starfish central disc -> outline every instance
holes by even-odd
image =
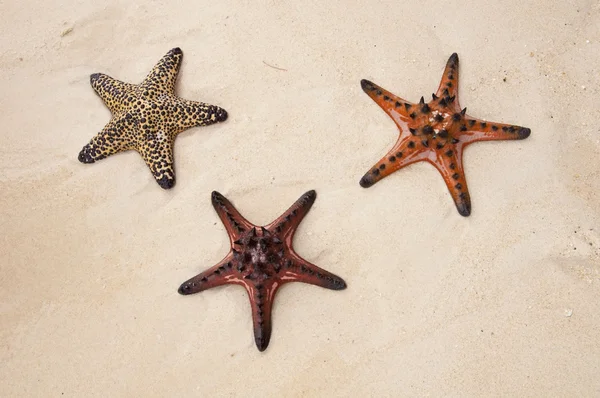
[[[234,264],[236,268],[241,274],[242,278],[253,280],[266,280],[278,274],[283,267],[284,259],[284,248],[283,241],[263,227],[258,230],[253,228],[234,243]]]

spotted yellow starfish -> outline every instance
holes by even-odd
[[[91,163],[122,151],[135,150],[141,155],[160,186],[167,190],[175,185],[175,174],[173,164],[173,146],[176,135],[191,127],[204,126],[226,120],[227,112],[222,108],[204,103],[182,99],[175,95],[175,85],[183,54],[180,48],[174,48],[167,53],[154,67],[141,84],[137,85],[122,82],[100,73],[92,74],[90,78],[91,85],[113,114],[108,124],[80,151],[78,159],[83,163]]]

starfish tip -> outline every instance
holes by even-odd
[[[157,182],[161,188],[166,189],[171,189],[175,184],[175,178],[169,178],[166,176],[164,176],[159,179],[157,179]]]
[[[261,343],[256,342],[257,347],[260,352],[262,352],[266,350],[267,346],[268,345],[258,345]]]
[[[270,338],[270,336],[265,336],[263,333],[262,337],[256,336],[255,337],[255,343],[259,351],[261,352],[265,351],[269,344]]]
[[[374,89],[374,85],[371,81],[364,79],[362,79],[361,82],[361,86],[364,92],[370,91]]]
[[[215,113],[216,120],[219,122],[221,122],[227,120],[228,116],[228,114],[226,110],[221,108],[218,108]]]
[[[456,52],[452,54],[449,59],[449,62],[454,63],[458,63],[458,55]]]
[[[171,52],[174,54],[182,54],[182,52],[181,48],[177,47],[176,47],[171,50]]]
[[[314,201],[316,198],[317,194],[315,190],[309,190],[304,194],[305,198]]]
[[[80,152],[78,156],[78,160],[82,163],[94,163],[95,161],[85,150],[85,148],[83,148]]]
[[[100,73],[95,73],[90,75],[90,83],[92,83],[99,79],[101,75]]]
[[[338,277],[337,283],[332,288],[331,290],[344,290],[348,287],[347,286],[346,282],[342,279]]]
[[[361,179],[359,183],[361,187],[366,188],[368,188],[375,184],[372,178],[369,174],[366,175],[361,178]]]
[[[518,133],[519,140],[520,139],[524,139],[530,136],[531,132],[531,129],[527,128],[521,128]]]
[[[460,214],[465,217],[468,217],[471,213],[471,208],[470,204],[466,203],[459,203],[461,204],[457,204],[457,209],[459,213]]]
[[[178,290],[178,293],[182,295],[186,295],[190,294],[189,291],[189,285],[186,284],[188,283],[185,283],[181,285]]]

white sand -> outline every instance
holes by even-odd
[[[204,2],[188,0],[140,5],[111,0],[102,6],[55,0],[33,4],[5,2],[0,5],[1,218],[0,327],[0,396],[35,396],[420,396],[600,396],[600,137],[599,122],[600,8],[597,2],[481,1],[450,8],[447,2],[341,2],[331,6],[319,2]],[[441,177],[431,165],[419,164],[403,169],[367,190],[358,185],[359,178],[391,147],[398,135],[394,124],[360,88],[360,79],[367,78],[412,102],[435,91],[448,55],[457,51],[461,62],[461,103],[476,117],[530,127],[533,135],[525,141],[477,143],[465,151],[465,167],[473,204],[472,216],[464,219],[457,212]],[[273,336],[268,350],[260,354],[254,346],[249,301],[242,287],[225,287],[186,297],[176,294],[180,283],[220,260],[228,250],[227,236],[210,203],[211,190],[223,192],[252,222],[268,223],[308,189],[317,189],[318,199],[296,235],[295,247],[303,257],[343,277],[350,287],[340,293],[302,284],[287,285],[275,300]],[[77,153],[111,116],[89,85],[89,75],[97,71],[137,84],[161,56],[176,45],[184,50],[184,60],[177,88],[179,96],[224,106],[231,116],[226,123],[186,131],[176,141],[177,185],[168,192],[159,188],[138,154],[129,151],[89,166],[78,162]]]

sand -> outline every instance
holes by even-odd
[[[53,0],[35,4],[1,3],[0,67],[1,153],[0,391],[3,397],[40,396],[309,396],[600,396],[600,136],[599,123],[600,7],[596,1],[554,2],[535,1],[405,2],[208,2],[188,0],[142,4],[111,0],[97,3]],[[474,117],[531,127],[532,135],[528,140],[480,143],[466,149],[464,162],[474,210],[469,218],[460,217],[438,172],[429,164],[413,164],[366,190],[357,181],[397,140],[397,127],[359,87],[364,77],[413,102],[435,90],[447,58],[455,51],[461,58],[461,102]],[[304,284],[287,284],[276,296],[271,346],[262,354],[254,346],[249,302],[243,288],[231,286],[183,297],[176,293],[180,283],[220,260],[228,250],[227,236],[209,200],[213,189],[225,194],[253,223],[268,223],[308,189],[317,189],[318,199],[297,233],[294,246],[304,258],[343,277],[349,285],[346,291],[331,291]],[[170,191],[161,190],[138,155],[130,151],[88,166],[77,161],[79,151],[111,116],[89,85],[89,74],[99,72],[137,84],[164,53],[178,45],[185,55],[177,87],[178,95],[223,106],[231,115],[226,123],[186,131],[177,138],[175,150],[177,185]]]

